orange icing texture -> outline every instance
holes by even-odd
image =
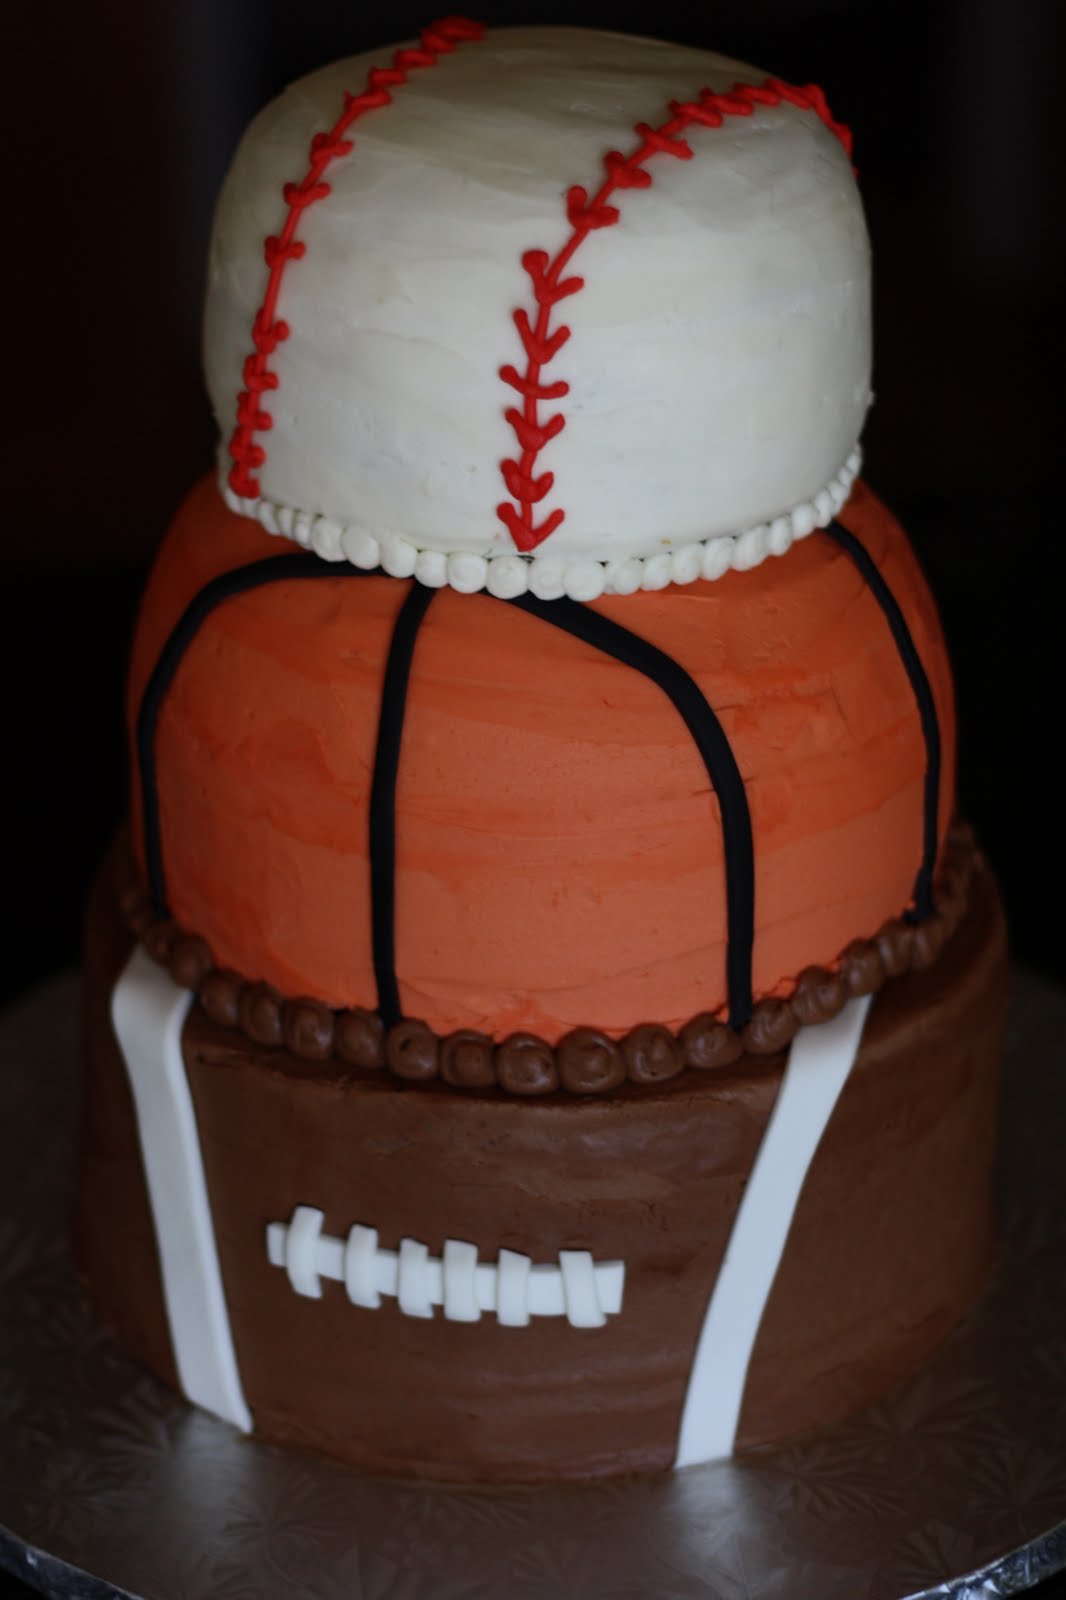
[[[397,794],[396,964],[403,1010],[441,1032],[471,1026],[498,1036],[526,1028],[554,1042],[571,1027],[592,1024],[615,1036],[644,1021],[678,1027],[699,1011],[725,1008],[725,870],[717,804],[697,751],[669,699],[642,675],[489,595],[441,591],[431,605],[414,657]],[[394,618],[409,584],[380,576],[272,584],[223,603],[207,621],[181,663],[160,719],[156,754],[169,909],[182,925],[203,935],[221,966],[336,1006],[376,1004],[371,961],[367,811],[382,673]],[[832,963],[844,947],[908,906],[921,853],[924,746],[912,690],[881,611],[848,556],[817,532],[780,557],[717,581],[595,601],[595,608],[673,655],[697,681],[728,733],[750,798],[756,855],[755,996],[787,993],[804,966]],[[193,594],[220,572],[294,548],[225,508],[212,481],[203,480],[180,510],[161,551],[143,603],[130,678],[131,719],[168,633]],[[953,809],[955,730],[950,674],[935,608],[903,531],[867,487],[859,484],[839,520],[863,541],[901,605],[932,686],[942,730],[941,838]]]

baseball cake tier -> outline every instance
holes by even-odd
[[[869,398],[868,249],[849,146],[822,93],[694,49],[575,29],[485,30],[449,17],[407,46],[339,63],[297,84],[252,123],[222,192],[212,244],[204,351],[222,438],[219,473],[193,489],[160,550],[143,603],[130,672],[131,818],[99,878],[88,917],[87,1085],[78,1253],[100,1313],[160,1375],[233,1424],[385,1471],[464,1481],[523,1481],[686,1466],[842,1417],[918,1367],[979,1294],[994,1244],[990,1184],[1007,965],[994,879],[955,812],[953,687],[936,611],[904,532],[858,475],[858,437]]]

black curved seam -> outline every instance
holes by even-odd
[[[850,558],[859,571],[885,616],[915,697],[926,751],[926,763],[923,784],[923,839],[922,854],[912,893],[913,907],[904,914],[909,921],[919,921],[930,915],[934,909],[932,887],[938,849],[938,822],[942,756],[939,722],[930,682],[899,603],[868,551],[857,537],[835,520],[823,530]]]
[[[727,905],[727,984],[731,1024],[740,1028],[750,1017],[752,1005],[751,965],[754,940],[754,856],[750,817],[744,785],[725,731],[697,685],[674,659],[622,626],[568,598],[544,602],[528,594],[508,601],[646,675],[669,696],[697,745],[719,802],[724,840]],[[400,1013],[395,971],[395,797],[408,679],[419,628],[436,590],[415,583],[398,615],[386,668],[370,804],[372,948],[380,1011],[394,1020]],[[167,916],[166,889],[156,776],[155,743],[160,710],[181,661],[203,623],[222,602],[272,582],[330,577],[356,579],[377,573],[327,562],[310,552],[268,558],[219,575],[193,597],[167,639],[146,686],[136,721],[135,744],[141,782],[143,831],[151,901],[157,914]]]
[[[410,672],[418,635],[426,613],[438,590],[414,582],[397,616],[384,672],[368,819],[373,961],[380,1016],[388,1028],[402,1017],[395,963],[396,793]]]
[[[755,878],[752,827],[745,785],[728,738],[718,718],[697,684],[678,662],[650,642],[584,604],[566,598],[544,601],[528,594],[512,598],[508,603],[557,627],[646,676],[668,696],[684,722],[702,758],[720,808],[725,866],[727,926],[726,974],[730,1024],[742,1028],[751,1016]]]
[[[267,558],[229,571],[211,580],[193,597],[166,640],[144,690],[135,725],[135,747],[140,779],[144,844],[150,895],[154,911],[161,916],[168,915],[156,772],[156,737],[160,710],[183,657],[205,621],[220,604],[256,588],[279,581],[329,577],[356,578],[374,575],[349,565],[342,568],[309,552]]]

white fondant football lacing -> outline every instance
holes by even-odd
[[[426,1319],[432,1318],[433,1310],[429,1292],[429,1257],[427,1245],[408,1237],[401,1240],[397,1261],[397,1282],[395,1291],[399,1308],[405,1315]]]
[[[489,557],[470,552],[445,553],[417,547],[397,532],[378,537],[359,527],[342,528],[335,520],[280,506],[264,498],[248,499],[236,495],[221,476],[221,491],[228,508],[260,522],[267,533],[290,538],[329,561],[345,560],[365,571],[380,567],[392,577],[414,577],[429,587],[450,587],[463,594],[485,590],[503,600],[528,592],[545,601],[566,596],[577,601],[591,601],[606,593],[620,595],[721,578],[728,570],[749,571],[770,557],[784,555],[794,542],[829,524],[846,503],[861,466],[861,451],[857,445],[835,477],[811,499],[770,520],[733,534],[690,543],[650,556],[608,562],[579,557],[568,561],[548,554],[529,557],[512,553]]]
[[[476,1247],[467,1242],[449,1239],[445,1241],[443,1255],[443,1301],[444,1315],[447,1320],[472,1322],[480,1320],[481,1312],[476,1293],[476,1268],[479,1260]]]
[[[531,1269],[531,1259],[525,1255],[502,1248],[498,1255],[496,1284],[496,1313],[499,1323],[508,1326],[527,1326],[530,1320],[529,1303],[529,1280]]]
[[[286,1240],[285,1265],[293,1290],[302,1296],[320,1298],[322,1293],[321,1282],[314,1268],[314,1258],[323,1219],[322,1213],[308,1208],[301,1208],[295,1213]]]
[[[378,1237],[377,1230],[357,1225],[350,1230],[345,1248],[343,1280],[349,1300],[354,1304],[373,1309],[379,1308],[381,1301],[376,1285],[376,1255],[378,1247]]]
[[[284,1269],[295,1292],[308,1298],[321,1298],[323,1277],[342,1283],[352,1304],[377,1309],[383,1294],[395,1298],[404,1315],[430,1319],[439,1305],[446,1320],[472,1322],[489,1312],[504,1326],[527,1326],[532,1316],[564,1316],[576,1328],[596,1328],[621,1311],[625,1270],[624,1261],[596,1262],[587,1250],[561,1250],[557,1265],[537,1264],[518,1252],[501,1249],[496,1263],[480,1263],[476,1246],[466,1241],[446,1239],[441,1258],[432,1257],[423,1242],[405,1237],[396,1251],[379,1248],[377,1230],[356,1223],[343,1240],[321,1233],[325,1214],[316,1208],[297,1205],[289,1223],[270,1222],[265,1233],[269,1263]]]

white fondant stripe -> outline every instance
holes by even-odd
[[[112,994],[111,1016],[131,1084],[162,1272],[165,1303],[178,1374],[183,1392],[196,1404],[249,1432],[253,1423],[243,1396],[226,1306],[194,1112],[181,1047],[182,1030],[193,996],[179,986],[137,945]]]
[[[737,1214],[723,1262],[706,1311],[692,1367],[681,1422],[675,1465],[681,1467],[731,1455],[751,1353],[809,1167],[857,1055],[871,996],[851,1000],[832,1021],[801,1029],[792,1044],[783,1080]]]
[[[378,1247],[378,1236],[376,1230],[356,1225],[350,1230],[345,1249],[343,1279],[349,1300],[354,1304],[376,1310],[380,1305],[380,1297],[376,1285],[376,1254]]]
[[[321,1277],[343,1283],[351,1303],[376,1309],[383,1294],[396,1298],[402,1313],[428,1319],[440,1305],[447,1320],[477,1321],[483,1312],[495,1313],[502,1326],[527,1326],[531,1316],[566,1316],[573,1327],[597,1327],[621,1311],[625,1270],[624,1261],[595,1262],[589,1251],[560,1251],[559,1265],[533,1264],[528,1256],[502,1248],[496,1265],[479,1262],[476,1247],[466,1241],[445,1240],[442,1258],[430,1256],[426,1245],[409,1237],[401,1240],[398,1252],[379,1248],[375,1229],[356,1224],[344,1240],[322,1234],[324,1214],[315,1207],[297,1206],[289,1224],[274,1221],[267,1226],[266,1245],[269,1262],[285,1269],[294,1291],[311,1298],[321,1297]]]

